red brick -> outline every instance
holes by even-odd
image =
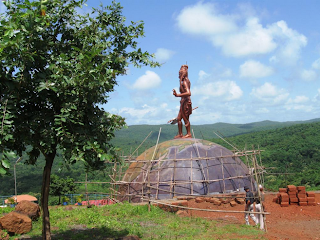
[[[307,196],[307,195],[302,193],[298,193],[297,196],[299,198],[306,198]]]
[[[244,204],[245,202],[245,200],[241,198],[235,198],[235,201],[239,204]]]
[[[307,206],[308,205],[307,202],[299,202],[299,205],[302,206]]]
[[[313,192],[306,192],[307,196],[310,197],[315,197],[315,193]]]
[[[315,198],[313,197],[307,197],[307,202],[310,203],[308,202],[312,203],[310,202],[315,202]]]
[[[289,197],[287,193],[281,193],[280,200],[281,198],[281,202],[289,202]]]
[[[281,207],[288,207],[289,206],[289,202],[281,202]]]
[[[295,193],[293,194],[289,193],[288,196],[289,194],[289,198],[297,198],[297,194]]]
[[[297,186],[297,190],[300,191],[305,191],[305,186]]]
[[[279,188],[279,192],[282,193],[286,193],[287,192],[287,188]]]
[[[297,189],[295,185],[289,185],[287,187],[289,192],[290,191],[296,191],[296,189]]]
[[[217,198],[211,198],[210,201],[210,203],[214,203],[216,201],[221,201]]]
[[[230,205],[233,207],[237,205],[238,204],[234,201],[230,201]]]
[[[299,202],[307,202],[307,197],[303,198],[298,198],[299,200]]]
[[[220,203],[226,204],[230,203],[230,199],[224,199],[220,200],[222,202]]]
[[[275,197],[273,198],[273,202],[277,202],[277,199],[279,198]]]
[[[298,203],[299,202],[298,198],[290,198],[290,204],[293,203]]]
[[[308,206],[316,206],[318,204],[315,202],[308,202]]]
[[[195,197],[195,202],[200,203],[205,201],[206,200],[202,197],[197,197],[196,199]]]

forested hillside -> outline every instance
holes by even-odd
[[[35,166],[23,164],[23,161],[28,158],[24,156],[22,161],[16,165],[17,191],[18,194],[29,193],[40,193],[42,180],[42,172],[44,165],[44,160],[42,155]],[[85,169],[82,163],[77,163],[68,167],[64,165],[64,162],[61,156],[57,156],[52,169],[52,173],[62,177],[66,177],[68,176],[72,178],[76,181],[85,181],[85,177],[86,173]],[[4,176],[0,178],[0,196],[9,195],[14,195],[15,192],[14,187],[14,166],[13,168],[15,162],[11,162],[10,175],[8,176]],[[109,168],[104,171],[106,172],[99,171],[93,172],[88,172],[88,181],[99,181],[103,182],[110,181],[109,174],[111,170],[111,164]],[[97,191],[98,192],[102,192],[109,188],[109,184],[88,184],[88,188],[89,192]],[[78,184],[78,193],[84,193],[84,184]]]
[[[226,147],[230,148],[224,141],[217,139],[213,131],[222,133],[227,139],[243,150],[246,143],[248,148],[252,148],[252,144],[263,150],[262,157],[263,164],[267,167],[275,167],[275,169],[267,169],[267,173],[295,173],[291,175],[287,175],[287,183],[306,185],[310,188],[316,189],[320,189],[320,126],[319,119],[315,119],[306,122],[319,122],[315,123],[296,124],[299,122],[287,122],[283,123],[267,121],[247,124],[234,124],[218,123],[210,125],[206,125],[192,126],[196,137],[214,141]],[[156,144],[157,139],[160,127],[161,127],[160,143],[173,138],[177,131],[177,125],[147,125],[131,126],[116,133],[116,137],[113,141],[116,146],[121,149],[120,154],[128,155],[135,150],[151,131],[152,133],[146,141],[135,154],[140,154],[146,149]],[[33,192],[34,193],[40,192],[42,177],[42,172],[44,163],[43,159],[39,159],[36,166],[25,165],[23,162],[28,157],[24,156],[23,160],[16,165],[17,181],[17,188],[18,194]],[[69,168],[63,164],[63,158],[58,154],[53,167],[52,173],[62,177],[67,176],[74,178],[77,181],[85,181],[85,170],[82,163],[77,163]],[[11,175],[0,178],[0,195],[14,195],[14,180],[13,169],[14,163],[12,161],[10,171]],[[273,175],[269,174],[265,176],[269,188],[273,189],[286,184],[286,178],[282,175]],[[107,168],[105,172],[96,172],[88,174],[88,181],[110,181],[109,174],[111,170]],[[108,190],[110,186],[106,184],[101,184],[97,185],[90,185],[89,191],[96,191],[100,192]],[[84,185],[79,185],[79,192],[84,192]],[[247,134],[242,133],[252,132]]]
[[[267,173],[265,176],[267,188],[275,190],[279,187],[283,187],[287,184],[304,185],[309,189],[320,189],[320,123],[311,123],[307,124],[301,124],[293,126],[241,135],[227,138],[227,140],[240,149],[252,149],[252,147],[264,150],[261,155],[263,164],[266,168]],[[230,146],[220,139],[210,139],[213,141],[226,147],[231,149]],[[287,175],[283,173],[288,173]]]
[[[166,125],[133,125],[116,132],[116,137],[112,140],[115,145],[119,147],[124,155],[127,155],[133,152],[142,142],[146,138],[151,131],[152,133],[143,144],[137,153],[141,153],[147,149],[155,145],[158,137],[159,131],[161,127],[161,132],[159,141],[161,142],[169,140],[174,138],[177,133],[177,125],[164,124]],[[303,123],[315,122],[319,122],[320,120],[319,118],[301,122],[281,122],[267,121],[257,122],[245,124],[236,124],[220,123],[201,125],[190,125],[193,131],[196,138],[208,140],[218,137],[213,133],[215,132],[221,134],[226,137],[244,134],[245,133],[255,132],[285,127]]]

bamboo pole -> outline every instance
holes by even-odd
[[[161,132],[161,127],[160,127],[158,136],[156,144],[153,155],[149,164],[148,170],[147,175],[148,173],[148,193],[147,191],[149,201],[148,202],[148,210],[150,213],[151,208],[151,204],[150,199],[151,195],[150,184],[150,177],[151,169],[153,162],[153,161],[158,145]]]
[[[209,167],[207,155],[207,149],[206,151],[206,166],[207,164],[206,168],[207,172],[207,177],[209,181],[210,179],[209,173],[209,169],[208,165]],[[211,194],[210,193],[210,185],[208,181],[207,188],[207,195]]]
[[[233,177],[227,177],[225,178],[226,180],[246,178],[249,176],[235,176]],[[191,182],[192,181],[176,181],[176,184],[190,184]],[[119,184],[126,184],[131,182],[121,181],[117,182],[119,183],[103,182],[103,183]],[[217,179],[207,180],[207,182],[218,182],[223,180],[223,178],[219,178],[221,179]],[[205,181],[203,180],[193,180],[192,182],[195,183],[202,183]],[[167,184],[171,182],[169,181],[173,181],[172,180],[168,181],[160,181],[159,183],[163,184]],[[146,182],[144,182],[135,182],[133,183],[142,184]],[[150,182],[152,183],[156,183],[158,182]],[[98,183],[102,183],[102,182],[95,182]],[[88,183],[89,184],[92,182]],[[94,183],[93,181],[92,183]]]
[[[257,185],[258,185],[258,189],[257,190],[260,202],[261,208],[261,212],[264,212],[262,201],[261,194],[259,187],[259,182],[257,173],[256,169],[257,171],[257,160],[254,154],[253,157],[253,163],[255,176]],[[265,217],[263,217],[263,220],[266,233],[267,231],[267,227],[265,219]]]
[[[136,151],[138,151],[138,150],[144,142],[145,142],[152,132],[152,130],[147,136],[135,150],[131,155],[131,148],[130,150],[130,154],[129,159],[131,159],[131,158]]]
[[[157,188],[156,195],[156,199],[158,199],[159,189],[160,175],[160,169],[158,169],[158,175]]]
[[[221,168],[223,181],[223,193],[227,192],[226,191],[225,180],[224,170],[223,159],[220,159],[221,164]],[[222,154],[222,149],[221,151],[221,156]]]
[[[227,158],[238,157],[242,157],[247,155],[251,155],[254,154],[250,151],[246,151],[248,152],[236,152],[235,154],[229,155],[221,156],[218,158]],[[129,163],[133,163],[137,162],[142,163],[150,162],[150,160],[129,160],[124,162]],[[167,159],[156,159],[152,161],[155,162],[164,162],[169,160]],[[176,160],[179,161],[188,161],[191,159],[185,158],[187,159],[181,158]],[[206,157],[199,157],[195,159],[198,160],[206,160]],[[216,159],[217,157],[208,157],[208,160]],[[263,151],[261,150],[260,150],[261,152]]]
[[[191,193],[193,196],[193,163],[192,154],[192,150],[191,153],[191,174],[190,179],[191,177],[190,181],[191,179]]]

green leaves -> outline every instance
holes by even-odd
[[[125,74],[127,66],[132,63],[137,67],[147,65],[154,67],[160,65],[152,60],[153,55],[138,48],[137,39],[144,36],[143,22],[127,23],[120,4],[113,1],[110,6],[93,9],[92,14],[80,15],[77,9],[83,5],[86,1],[72,0],[58,0],[42,1],[29,1],[11,0],[5,18],[0,18],[0,117],[1,121],[0,138],[0,153],[11,150],[21,154],[27,146],[32,146],[25,163],[35,164],[41,153],[45,156],[55,153],[57,148],[61,148],[65,161],[70,164],[79,161],[84,162],[87,169],[103,169],[105,161],[117,161],[117,152],[110,142],[114,135],[115,131],[125,126],[124,118],[107,113],[99,106],[107,102],[109,93],[114,91],[118,76]],[[1,169],[6,169],[8,163],[3,161]]]
[[[2,154],[0,161],[0,175],[4,175],[7,174],[8,171],[10,167],[10,161],[11,161],[17,157],[15,153],[10,151],[3,151]]]

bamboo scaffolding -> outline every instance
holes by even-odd
[[[198,183],[202,183],[205,181],[201,180],[185,181],[175,181],[175,184],[172,180],[172,177],[171,180],[167,181],[159,181],[160,184],[169,184],[173,185],[184,184]],[[213,182],[217,182],[225,180],[237,179],[246,178],[251,175],[246,175],[248,176],[240,176],[228,177],[224,179],[223,178],[217,179],[208,180],[206,181],[210,183]],[[132,183],[139,184],[143,184],[146,182],[134,182],[120,181],[116,183],[108,182],[111,184],[119,184],[117,185]],[[155,183],[156,185],[157,181],[154,181],[149,183]]]
[[[226,158],[241,157],[245,156],[249,154],[252,154],[251,151],[245,151],[247,152],[236,153],[231,155],[227,155],[216,157],[197,157],[197,160],[207,160],[205,159],[212,160],[218,158]],[[135,162],[143,163],[147,163],[151,161],[149,160],[127,160],[129,161],[125,161],[125,163],[137,163]],[[161,162],[172,161],[172,159],[155,159],[154,162]],[[180,161],[190,161],[190,159],[186,158],[187,159],[180,158],[175,160]],[[254,154],[260,154],[256,152],[255,152]],[[258,151],[263,152],[263,150],[260,150]]]
[[[207,150],[204,157],[201,157],[199,151],[199,143],[195,138],[193,130],[194,143],[193,144],[196,157],[194,157],[192,150],[190,158],[181,158],[177,159],[177,150],[175,150],[173,159],[165,159],[166,155],[163,152],[162,158],[158,147],[161,130],[160,128],[157,141],[151,159],[146,159],[146,153],[142,160],[135,160],[133,157],[152,132],[148,135],[138,147],[128,156],[121,156],[121,164],[113,163],[112,172],[109,176],[112,181],[106,182],[89,182],[86,178],[86,182],[75,182],[79,184],[110,184],[111,197],[116,196],[124,197],[129,201],[136,201],[137,198],[143,201],[147,201],[149,210],[151,203],[156,203],[190,210],[232,213],[248,213],[245,211],[232,211],[200,209],[173,205],[154,200],[159,199],[159,195],[168,195],[172,198],[178,196],[201,197],[210,196],[219,198],[236,197],[244,198],[243,192],[237,191],[228,192],[226,184],[228,180],[239,189],[240,183],[246,179],[251,179],[251,186],[253,187],[253,179],[255,179],[257,184],[264,183],[263,174],[267,174],[262,166],[261,155],[262,150],[260,148],[250,150],[246,148],[244,150],[240,150],[216,133],[215,134],[235,149],[233,153],[224,155],[221,150],[220,156],[212,157],[208,156]],[[221,182],[223,186],[222,188],[223,196],[219,196],[220,194],[214,193],[210,194],[209,185],[216,182]],[[221,176],[217,179],[212,179],[209,175],[209,169],[221,165]],[[190,176],[185,180],[180,180],[177,178],[178,170],[188,169],[190,169]],[[243,162],[238,157],[244,157],[249,170],[248,174],[240,175],[240,167]],[[160,175],[162,170],[172,172],[170,179],[162,180]],[[194,190],[194,184],[203,184],[204,192],[200,192]],[[132,167],[122,173],[123,165],[135,163]],[[194,171],[200,171],[200,179],[194,179]],[[232,177],[227,169],[231,165],[235,173]],[[181,167],[177,164],[184,161],[190,161]],[[270,213],[250,212],[266,215]],[[166,168],[162,167],[161,163],[165,163]],[[139,178],[136,174],[137,171],[141,174]],[[227,160],[232,157],[233,161]],[[188,194],[183,191],[187,190]]]

